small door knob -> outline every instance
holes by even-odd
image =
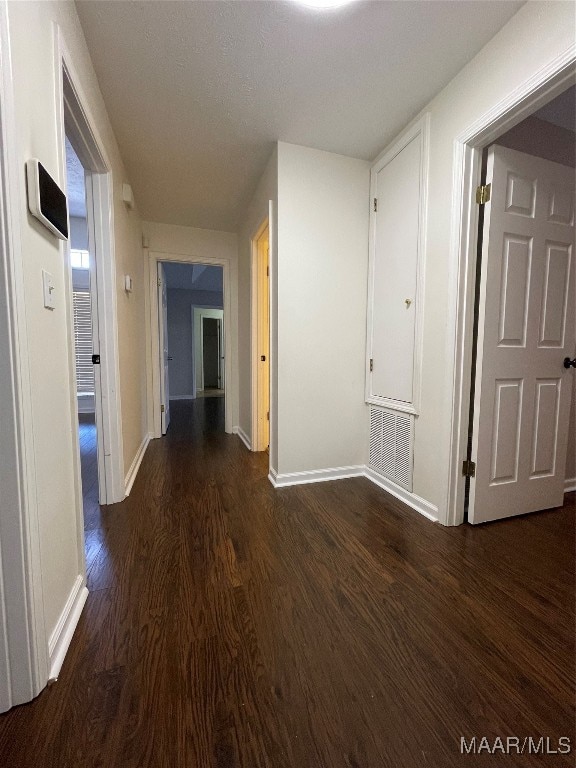
[[[411,306],[412,302],[412,300],[408,298],[406,298],[405,301],[406,307],[407,309]]]
[[[572,359],[569,358],[569,357],[565,357],[567,358],[564,358],[563,364],[566,369],[568,369],[571,367],[576,368],[576,358]]]

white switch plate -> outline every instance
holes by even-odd
[[[45,270],[42,270],[43,287],[44,307],[52,310],[55,309],[55,288],[53,276]]]

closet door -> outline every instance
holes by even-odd
[[[427,145],[424,120],[419,123],[373,166],[371,176],[372,202],[371,225],[367,368],[367,402],[384,405],[415,413],[418,405],[420,346],[420,293],[423,221],[425,206],[425,157]]]

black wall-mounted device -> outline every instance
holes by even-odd
[[[64,240],[68,240],[68,212],[66,196],[41,163],[36,159],[29,159],[26,164],[27,189],[28,205],[30,212],[56,236]]]

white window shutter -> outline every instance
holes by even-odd
[[[94,372],[92,360],[93,349],[91,315],[91,305],[90,292],[86,290],[73,290],[73,299],[75,357],[78,394],[94,394]]]

